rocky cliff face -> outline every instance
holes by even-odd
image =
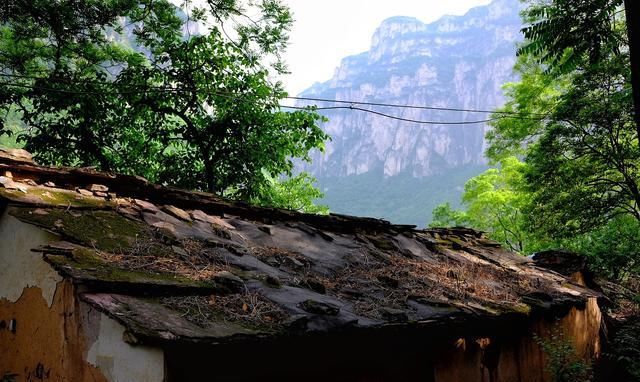
[[[518,14],[520,7],[519,0],[496,0],[490,5],[474,8],[462,16],[446,16],[428,25],[412,17],[393,17],[383,22],[373,36],[370,50],[361,54],[345,58],[331,80],[311,87],[301,96],[342,100],[474,109],[494,109],[503,103],[501,85],[514,79],[512,72],[521,22]],[[334,138],[327,146],[326,152],[315,156],[313,164],[305,168],[320,178],[349,176],[381,171],[384,177],[409,173],[414,177],[423,177],[442,173],[464,166],[484,164],[484,135],[487,128],[486,124],[478,124],[454,126],[441,124],[427,125],[393,120],[372,114],[349,110],[324,111],[330,121],[323,127]],[[368,106],[369,109],[409,119],[447,122],[482,120],[488,118],[488,114]],[[335,104],[319,102],[299,102],[303,104],[313,103],[322,106],[336,106]]]

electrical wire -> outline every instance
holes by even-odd
[[[513,118],[511,117],[498,117],[480,120],[468,121],[427,121],[410,119],[391,115],[376,111],[353,106],[337,106],[333,107],[315,107],[314,110],[354,110],[369,113],[391,119],[407,122],[419,124],[442,125],[461,125],[485,123],[507,118]],[[304,107],[288,106],[281,106],[281,107],[301,110],[305,109]]]
[[[490,111],[486,110],[451,108],[424,106],[390,104],[365,102],[333,100],[319,98],[303,97],[283,97],[288,99],[316,101],[323,102],[332,102],[342,104],[350,103],[350,106],[328,106],[324,107],[316,105],[297,106],[279,105],[277,106],[284,109],[305,110],[350,110],[368,113],[386,118],[410,123],[434,125],[468,125],[486,123],[506,118],[515,119],[529,119],[540,120],[545,117],[536,118],[523,116],[522,113]],[[357,105],[388,107],[445,111],[493,113],[499,115],[496,117],[470,121],[431,121],[411,119],[392,115],[385,113],[356,106]],[[0,85],[67,94],[85,95],[126,94],[142,94],[150,92],[171,93],[185,92],[190,90],[177,88],[165,87],[150,87],[142,89],[128,90],[122,90],[107,92],[88,91],[51,88],[33,85],[20,84],[9,82],[0,82]],[[246,101],[246,100],[230,93],[209,92],[209,94],[229,98],[240,101]],[[44,78],[0,73],[1,76],[38,80]],[[104,84],[95,82],[91,83],[87,82],[81,83],[71,82],[76,85],[99,85]]]
[[[334,103],[356,105],[387,107],[413,109],[447,111],[461,112],[480,113],[501,114],[520,115],[518,116],[534,115],[543,117],[547,115],[540,113],[518,112],[514,112],[490,110],[476,109],[455,108],[428,106],[396,104],[371,102],[340,100],[334,100],[321,98],[293,96],[286,96],[287,99]]]
[[[342,104],[372,106],[399,108],[429,110],[460,112],[497,114],[504,115],[529,116],[535,116],[545,118],[549,114],[542,113],[522,112],[504,111],[481,109],[459,108],[444,107],[421,105],[394,104],[390,103],[345,100],[341,100],[313,97],[291,96],[286,96],[282,98],[294,100],[311,101]],[[161,87],[149,87],[141,90],[130,91],[126,93],[141,93],[149,91],[156,91],[160,92],[167,91],[179,92],[182,89]],[[104,84],[99,82],[75,82],[62,79],[46,79],[49,80],[70,83],[78,85],[99,85]],[[46,78],[13,74],[0,73],[1,76],[37,80],[45,79]]]

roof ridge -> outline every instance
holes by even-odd
[[[32,155],[27,151],[23,149],[8,148],[6,147],[0,146],[0,163],[8,162],[9,163],[16,162],[21,163],[25,163],[36,164],[33,160]]]
[[[254,206],[245,202],[232,200],[210,193],[183,189],[155,184],[140,176],[129,175],[97,171],[91,167],[78,168],[72,167],[55,167],[38,165],[31,159],[31,155],[25,150],[0,149],[0,171],[7,171],[18,180],[30,179],[38,184],[53,182],[68,189],[83,188],[93,184],[103,184],[121,197],[128,197],[145,200],[158,204],[166,204],[187,209],[200,209],[208,213],[222,215],[229,214],[264,222],[274,220],[300,222],[331,231],[345,231],[352,232],[357,230],[406,232],[416,230],[416,225],[393,224],[383,219],[367,217],[359,217],[341,214],[317,215],[276,208]]]

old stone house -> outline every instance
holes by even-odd
[[[544,369],[548,357],[533,339],[534,333],[544,338],[556,327],[572,343],[579,358],[592,359],[600,352],[598,294],[557,273],[539,267],[529,259],[507,251],[477,232],[466,229],[419,230],[378,220],[337,215],[319,216],[254,207],[206,194],[153,185],[141,178],[100,173],[87,169],[38,167],[25,152],[4,150],[0,152],[0,379],[22,381],[244,381],[254,380],[301,381],[549,381]]]

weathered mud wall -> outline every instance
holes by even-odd
[[[442,382],[466,381],[491,382],[523,381],[530,382],[552,382],[551,376],[544,369],[549,360],[533,337],[534,332],[544,341],[549,341],[552,333],[562,334],[562,341],[567,341],[574,347],[577,357],[587,362],[596,361],[600,354],[600,330],[602,318],[596,299],[592,297],[583,309],[571,308],[565,316],[559,319],[542,318],[530,324],[530,328],[519,336],[509,334],[478,338],[462,338],[449,343],[440,354],[435,364],[435,381]]]
[[[123,326],[103,314],[91,309],[87,304],[81,303],[83,314],[83,324],[86,328],[90,328],[91,334],[86,336],[90,342],[87,350],[86,359],[90,364],[98,367],[103,373],[108,381],[113,382],[141,381],[148,382],[162,382],[164,377],[164,355],[161,349],[142,346],[132,346],[122,340],[126,330]]]
[[[140,347],[133,347],[122,341],[124,328],[111,319],[78,300],[76,287],[69,281],[63,280],[42,259],[40,254],[31,252],[31,249],[56,239],[56,237],[30,225],[22,223],[10,216],[5,215],[0,218],[0,378],[13,375],[17,382],[27,381],[112,382],[137,381],[161,382],[164,377],[164,363],[162,350]]]
[[[23,223],[6,212],[3,213],[0,207],[0,299],[5,299],[14,303],[22,295],[25,288],[35,286],[39,287],[48,305],[51,306],[57,283],[61,281],[61,277],[47,264],[42,259],[41,255],[30,250],[55,240],[56,236],[34,226]]]
[[[74,310],[74,286],[64,280],[58,286],[51,307],[49,307],[39,288],[30,286],[14,304],[5,299],[0,300],[0,320],[13,322],[12,331],[8,326],[0,331],[0,376],[14,374],[17,381],[91,381],[103,382],[107,381],[99,370],[84,361],[83,350],[86,346],[83,335],[79,330],[79,317]]]
[[[84,346],[78,332],[79,324],[74,312],[74,286],[64,281],[43,261],[40,254],[34,253],[31,249],[54,240],[55,236],[30,225],[24,224],[5,213],[0,218],[0,377],[14,374],[16,381],[35,381],[40,380],[63,381],[104,381],[102,374],[82,361],[82,350]]]
[[[552,382],[545,370],[546,356],[534,339],[533,334],[548,338],[552,331],[564,332],[564,338],[574,346],[578,356],[585,360],[598,358],[600,350],[599,334],[601,317],[595,298],[581,308],[573,308],[549,317],[538,316],[529,320],[522,316],[509,319],[468,321],[462,324],[444,325],[436,330],[393,330],[366,333],[348,332],[235,345],[167,347],[167,382],[208,380],[225,381],[292,381],[386,382],[409,381],[432,382]],[[464,330],[464,338],[452,338],[453,332]]]

